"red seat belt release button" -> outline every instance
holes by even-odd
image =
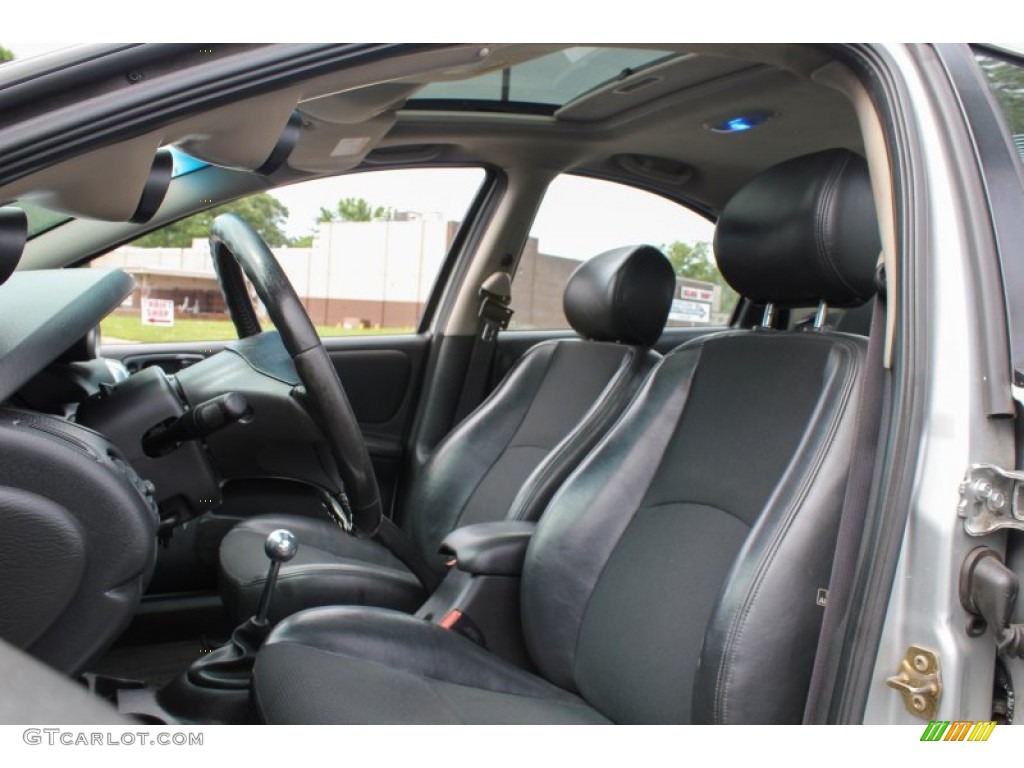
[[[462,611],[455,609],[450,610],[440,622],[438,625],[444,629],[452,630],[462,617],[463,615]]]

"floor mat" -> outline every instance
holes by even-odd
[[[150,685],[158,686],[164,684],[185,671],[192,662],[199,657],[202,652],[210,647],[200,639],[167,643],[114,648],[90,666],[89,671],[97,674],[132,680],[143,681]]]

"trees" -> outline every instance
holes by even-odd
[[[708,282],[719,286],[721,290],[721,301],[719,311],[723,313],[731,313],[738,300],[738,295],[728,284],[720,273],[712,255],[710,243],[703,241],[692,243],[677,241],[662,247],[678,276],[686,278]]]
[[[979,55],[977,59],[985,74],[991,87],[1005,114],[1013,135],[1024,135],[1024,69],[994,58]]]
[[[318,223],[339,222],[365,222],[386,219],[391,215],[392,209],[382,206],[375,207],[363,198],[350,197],[339,200],[334,211],[321,207],[317,220]]]
[[[141,247],[172,247],[185,248],[190,246],[194,238],[208,237],[214,218],[222,213],[234,213],[250,224],[269,246],[276,247],[291,244],[282,229],[289,215],[287,207],[278,200],[267,193],[261,193],[229,203],[196,214],[149,233],[132,243]]]
[[[702,241],[690,244],[680,241],[676,241],[663,248],[678,276],[715,283],[715,276],[719,273],[710,252],[710,243]]]
[[[13,60],[15,57],[13,52],[9,49],[1,45],[0,46],[0,63],[1,63]]]
[[[246,220],[271,247],[286,246],[300,248],[312,247],[313,233],[290,238],[286,235],[285,228],[289,215],[289,210],[282,202],[267,193],[259,193],[190,216],[147,234],[132,243],[138,247],[167,247],[188,248],[194,239],[208,237],[213,221],[220,213],[231,212]],[[391,208],[372,205],[363,198],[346,198],[339,201],[334,211],[322,207],[316,222],[370,221],[388,218],[393,212]]]

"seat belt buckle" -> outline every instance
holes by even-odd
[[[438,624],[441,628],[447,630],[460,634],[479,646],[487,648],[483,634],[479,628],[459,609],[453,608],[442,618]]]
[[[457,609],[452,609],[443,617],[439,623],[440,627],[447,630],[453,630],[459,621],[463,616],[462,610]]]
[[[486,328],[493,328],[493,332],[507,329],[514,312],[512,308],[508,306],[506,298],[497,296],[481,290],[482,301],[480,305],[479,314],[480,319],[484,321]]]
[[[490,275],[481,285],[478,294],[481,300],[478,315],[483,322],[482,338],[487,341],[492,340],[498,331],[505,330],[508,326],[514,311],[510,306],[511,298],[511,275],[507,272],[499,271]]]

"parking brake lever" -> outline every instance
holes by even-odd
[[[238,393],[227,393],[199,404],[169,424],[160,424],[146,433],[142,440],[143,450],[147,456],[154,458],[168,454],[180,446],[183,442],[204,438],[234,423],[247,421],[251,418],[253,411],[246,398]]]

